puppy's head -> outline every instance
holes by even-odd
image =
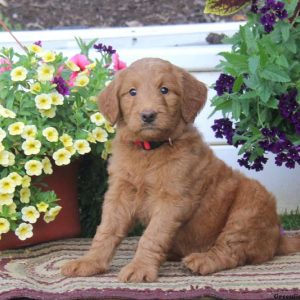
[[[114,80],[103,90],[99,96],[99,108],[103,115],[113,124],[117,123],[118,127],[125,127],[136,138],[144,140],[162,140],[170,137],[177,128],[193,122],[198,112],[201,110],[205,103],[207,95],[207,90],[206,86],[181,68],[177,67],[166,61],[154,58],[147,58],[136,61],[128,68],[117,73]]]

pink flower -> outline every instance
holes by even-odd
[[[84,71],[86,66],[90,64],[90,62],[85,55],[81,54],[78,54],[74,55],[71,59],[70,57],[70,61],[71,61],[77,65],[81,70],[82,71]]]
[[[124,62],[119,59],[119,54],[115,53],[112,55],[113,69],[116,71],[118,71],[126,68],[127,66],[125,62]]]
[[[6,58],[0,58],[0,74],[6,71],[8,71],[12,69],[12,66],[10,61]]]

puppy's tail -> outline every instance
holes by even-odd
[[[277,255],[284,255],[300,251],[300,236],[288,236],[284,234],[280,236],[279,244],[278,248],[276,252]]]

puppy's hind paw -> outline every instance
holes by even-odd
[[[62,266],[61,270],[61,274],[68,277],[84,277],[91,276],[97,274],[103,273],[108,269],[100,264],[97,260],[88,258],[79,258],[81,259],[74,260],[66,263]]]

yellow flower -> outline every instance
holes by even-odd
[[[0,105],[0,116],[4,117],[5,118],[12,118],[12,119],[16,117],[16,114],[12,111],[3,107],[4,106]]]
[[[56,115],[56,106],[55,106],[51,107],[52,108],[46,110],[42,109],[39,110],[39,112],[40,112],[42,116],[44,116],[48,118],[54,118]]]
[[[74,84],[76,86],[82,87],[86,86],[89,82],[89,78],[85,75],[80,75],[76,77]]]
[[[27,175],[32,176],[38,176],[42,174],[42,171],[43,167],[41,162],[37,160],[30,160],[25,163],[25,168]]]
[[[92,115],[90,117],[91,122],[97,125],[98,126],[100,126],[105,123],[105,119],[103,115],[101,113],[97,112],[98,113],[95,113]]]
[[[53,127],[46,127],[48,128],[44,129],[42,133],[45,138],[50,142],[57,142],[58,140],[58,131]]]
[[[16,213],[16,209],[17,207],[15,203],[14,202],[8,205],[8,210],[9,214],[14,214]],[[0,205],[0,213],[3,213],[3,206]],[[10,217],[11,219],[16,220],[16,218],[11,216]]]
[[[0,207],[4,205],[8,205],[7,206],[12,204],[13,202],[13,195],[15,195],[11,193],[9,194],[10,193],[2,194],[1,192],[0,197]]]
[[[57,206],[52,208],[47,212],[46,212],[44,216],[44,220],[47,224],[48,223],[54,220],[59,213],[62,207],[61,206]]]
[[[26,78],[28,72],[24,67],[20,66],[15,68],[11,71],[10,75],[12,80],[13,81],[24,81]]]
[[[42,160],[43,170],[45,174],[52,174],[53,172],[52,166],[51,162],[48,157],[46,157]]]
[[[92,133],[89,132],[88,134],[87,141],[91,143],[96,143],[96,141]]]
[[[74,147],[77,151],[78,153],[82,155],[87,153],[91,151],[91,149],[89,145],[88,141],[82,139],[80,140],[76,140],[74,143]]]
[[[31,177],[27,176],[29,175],[24,175],[24,177],[22,179],[22,187],[25,188],[30,186],[31,182]]]
[[[115,131],[115,129],[109,122],[105,121],[105,127],[106,131],[110,133],[114,133]]]
[[[35,138],[35,137],[37,133],[37,127],[34,125],[25,125],[25,126],[21,135],[22,137],[22,138],[26,139]]]
[[[27,48],[29,51],[34,53],[37,54],[42,52],[42,48],[39,46],[35,44],[31,44],[33,45],[29,45]]]
[[[36,205],[38,209],[39,212],[46,212],[49,206],[48,204],[42,201],[43,202],[41,202]]]
[[[27,139],[29,140],[25,140],[22,144],[22,148],[25,154],[25,155],[29,155],[38,154],[40,151],[41,146],[41,142],[37,140],[33,139]]]
[[[69,146],[65,147],[66,150],[70,152],[71,156],[75,154],[76,152],[76,150],[73,145],[71,146]]]
[[[108,156],[108,153],[104,150],[101,154],[101,158],[104,160],[107,160]]]
[[[109,141],[106,141],[104,146],[107,153],[110,154],[112,153],[112,144],[111,140],[107,140]]]
[[[58,139],[63,143],[64,147],[69,147],[73,145],[73,140],[71,136],[67,134],[64,134]]]
[[[92,131],[93,137],[94,137],[96,141],[101,142],[106,142],[107,140],[108,135],[106,131],[103,129],[98,127],[96,128]]]
[[[17,228],[15,231],[15,233],[18,237],[21,240],[25,240],[32,237],[33,235],[33,231],[32,233],[33,227],[31,224],[25,223],[21,223]]]
[[[22,184],[22,178],[18,173],[14,172],[11,173],[6,177],[12,180],[14,182],[15,186],[17,186]]]
[[[10,135],[21,135],[25,126],[23,122],[17,122],[13,123],[8,126],[8,130]]]
[[[4,151],[5,149],[1,141],[0,143],[0,152]]]
[[[44,64],[37,69],[38,76],[38,80],[43,82],[44,81],[51,81],[53,78],[55,69],[52,65]]]
[[[35,97],[35,102],[36,106],[38,109],[42,109],[47,110],[51,108],[52,101],[50,95],[46,94],[40,94]]]
[[[23,203],[29,203],[30,199],[31,193],[30,189],[26,187],[27,188],[22,188],[20,191],[20,201]]]
[[[97,97],[95,96],[90,96],[89,99],[91,102],[97,102]]]
[[[8,220],[4,218],[0,218],[0,234],[6,233],[8,232],[10,228],[10,224]]]
[[[49,62],[53,62],[55,60],[56,56],[54,52],[50,51],[45,51],[47,52],[44,52],[41,56],[44,62],[48,63]]]
[[[96,65],[95,61],[94,63],[92,63],[88,65],[85,66],[85,68],[89,70],[93,70],[96,66]]]
[[[69,60],[65,62],[65,64],[71,71],[76,72],[80,71],[79,65],[78,67],[74,62],[73,62]]]
[[[9,157],[7,158],[9,159],[8,166],[11,166],[15,164],[15,155],[13,153],[9,152],[8,153]]]
[[[70,163],[71,153],[67,150],[63,148],[62,148],[53,153],[53,159],[55,160],[55,164],[59,166],[64,165],[68,165]]]
[[[13,180],[7,177],[6,177],[0,180],[0,193],[3,194],[13,194],[15,190],[15,185]]]
[[[0,142],[2,142],[6,136],[6,132],[1,128],[0,129]]]
[[[22,220],[26,222],[32,223],[36,223],[37,219],[39,218],[40,214],[37,209],[33,206],[29,206],[27,207],[23,207],[21,211],[22,215]]]
[[[51,93],[50,96],[53,105],[63,105],[64,99],[63,95],[62,95],[58,93]]]
[[[9,162],[9,152],[4,150],[5,151],[1,151],[0,154],[0,164],[3,166],[8,166]]]
[[[37,82],[33,84],[30,86],[30,91],[33,93],[39,93],[41,90],[41,86],[39,82]]]

